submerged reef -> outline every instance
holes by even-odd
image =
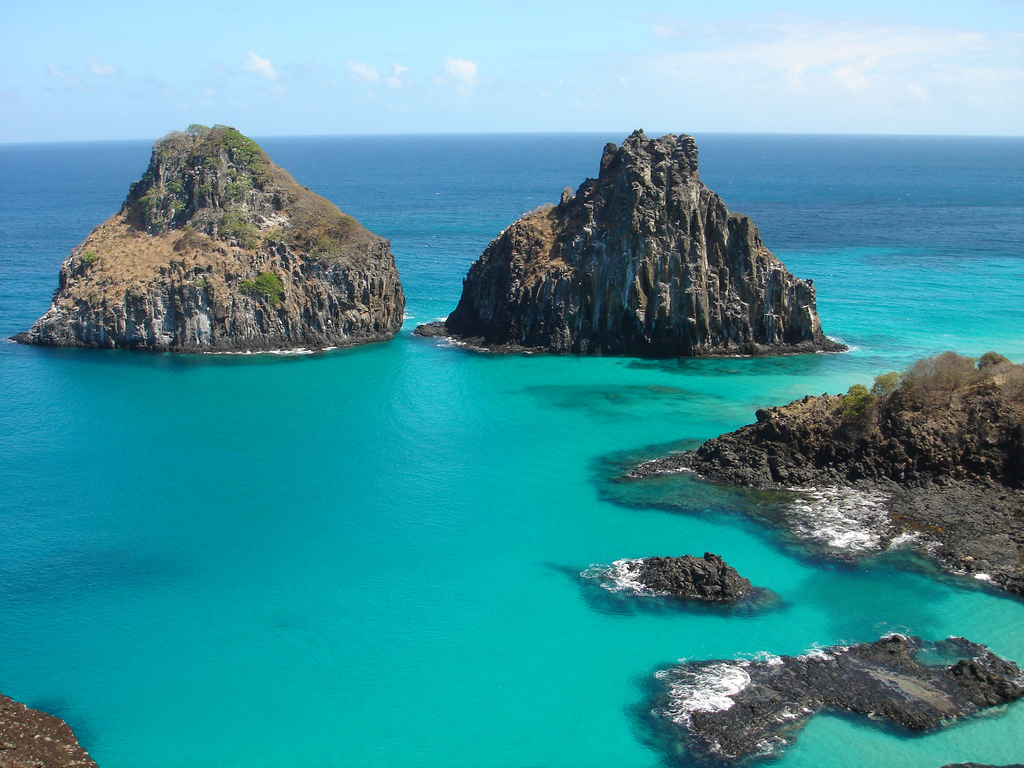
[[[934,560],[950,573],[970,576],[1016,595],[1024,595],[1024,367],[991,352],[976,360],[951,353],[921,360],[903,372],[880,375],[871,389],[857,384],[845,395],[808,396],[785,406],[758,410],[755,423],[706,442],[698,448],[646,462],[634,468],[628,477],[641,478],[686,470],[711,483],[790,491],[795,501],[776,521],[798,537],[813,538],[814,517],[828,516],[834,550],[858,557],[898,543]]]
[[[1014,663],[1001,659],[982,646],[957,637],[934,643],[894,633],[872,643],[816,649],[797,657],[764,655],[755,659],[694,661],[667,667],[654,674],[651,697],[643,706],[644,718],[659,744],[670,754],[688,753],[708,760],[727,762],[776,754],[794,741],[809,718],[819,711],[845,711],[912,732],[931,731],[990,707],[1014,701],[1024,695],[1024,676]]]
[[[660,357],[841,351],[846,347],[825,337],[817,314],[813,284],[793,276],[762,242],[756,226],[748,217],[729,212],[722,200],[700,182],[696,142],[690,135],[668,135],[652,140],[637,130],[620,145],[605,146],[598,178],[586,180],[575,193],[566,188],[558,205],[543,207],[523,216],[498,235],[469,270],[458,305],[445,321],[418,327],[418,335],[451,337],[470,346],[501,352],[540,350],[546,352]]]
[[[371,233],[327,200],[297,183],[286,171],[274,164],[257,144],[233,128],[193,126],[186,131],[172,133],[155,143],[148,169],[132,186],[119,213],[94,229],[61,266],[60,283],[48,312],[13,340],[38,345],[144,349],[179,352],[212,352],[339,347],[389,339],[402,327],[405,299],[388,241]]]

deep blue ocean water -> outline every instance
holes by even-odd
[[[415,324],[443,317],[455,306],[467,268],[491,238],[520,215],[596,174],[603,144],[622,135],[577,135],[267,138],[261,145],[298,179],[392,242],[409,303],[405,330],[391,343],[308,356],[191,356],[0,346],[0,692],[68,719],[101,768],[381,766],[420,768],[652,768],[663,760],[636,713],[653,669],[678,659],[731,658],[762,652],[797,654],[816,646],[872,640],[893,630],[935,638],[962,634],[1024,665],[1024,604],[886,557],[855,566],[817,559],[734,513],[735,497],[676,478],[630,485],[613,482],[624,465],[749,423],[756,408],[846,387],[947,348],[975,356],[991,348],[1024,363],[1024,139],[698,135],[702,178],[731,208],[754,218],[766,244],[797,276],[814,278],[825,332],[851,345],[850,353],[766,359],[643,361],[633,359],[481,355],[410,335]],[[148,161],[148,142],[0,146],[0,336],[20,332],[47,309],[62,259],[93,227],[114,213]],[[778,766],[929,768],[964,760],[1004,763],[1024,760],[1024,702],[934,734],[913,737],[835,715],[814,717]],[[589,566],[632,556],[699,554],[711,550],[782,599],[774,610],[747,613],[654,609],[603,598],[575,576]]]

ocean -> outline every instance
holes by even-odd
[[[825,558],[745,518],[737,495],[677,476],[636,483],[616,482],[629,465],[748,424],[757,408],[846,388],[945,349],[975,356],[991,349],[1024,363],[1024,138],[697,135],[703,180],[731,209],[752,216],[766,244],[797,276],[814,279],[824,331],[851,346],[849,353],[757,359],[657,360],[480,354],[410,334],[416,324],[442,318],[455,307],[469,263],[513,219],[597,174],[603,144],[624,134],[264,138],[258,140],[274,161],[392,243],[408,301],[405,328],[392,342],[310,355],[201,356],[0,346],[0,692],[67,719],[101,768],[309,768],[655,768],[669,759],[644,726],[643,703],[653,671],[674,661],[791,654],[903,632],[934,639],[960,634],[1024,665],[1024,603],[936,573],[898,554],[852,563]],[[0,337],[23,331],[48,308],[61,262],[92,228],[114,213],[148,162],[150,142],[0,145]],[[863,718],[817,715],[775,763],[782,768],[931,768],[967,760],[997,764],[1024,761],[1024,701],[935,733],[913,736]],[[779,599],[770,609],[745,612],[699,610],[617,598],[578,574],[623,558],[692,554],[714,552]],[[856,521],[830,516],[825,504],[820,529],[857,540]]]

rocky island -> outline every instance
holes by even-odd
[[[215,352],[329,348],[390,339],[402,325],[405,300],[389,242],[371,233],[327,200],[299,185],[286,171],[275,165],[257,144],[233,128],[192,126],[185,132],[173,132],[155,144],[147,171],[132,185],[120,212],[97,227],[60,267],[60,283],[48,312],[14,340],[28,344],[142,349],[179,352]]]
[[[646,720],[660,743],[671,754],[682,748],[701,757],[724,762],[775,754],[794,741],[809,718],[819,711],[842,711],[886,721],[910,732],[932,731],[989,707],[1012,702],[1024,695],[1024,676],[1014,663],[999,658],[985,647],[957,637],[934,643],[893,633],[872,643],[816,649],[800,656],[770,656],[753,659],[697,661],[667,667],[655,673],[651,698],[645,706]]]
[[[668,135],[652,140],[637,130],[620,145],[605,146],[598,178],[586,180],[575,193],[566,188],[558,205],[543,207],[520,218],[493,240],[468,272],[459,303],[446,321],[418,327],[418,335],[447,336],[469,345],[495,351],[523,351],[661,357],[839,351],[846,347],[825,337],[816,309],[814,285],[793,276],[763,244],[757,228],[748,217],[729,212],[722,200],[699,180],[697,145],[692,137]]]
[[[813,530],[814,504],[805,503],[808,496],[827,494],[832,505],[828,526],[860,526],[868,547],[845,547],[853,555],[871,554],[899,541],[940,564],[948,572],[968,575],[1017,595],[1024,595],[1024,368],[991,351],[977,360],[950,352],[919,361],[900,374],[893,372],[877,377],[871,389],[856,384],[844,395],[809,396],[785,406],[757,411],[757,422],[704,443],[697,449],[646,462],[629,473],[634,478],[688,470],[706,481],[757,488],[795,491],[797,501],[786,514],[771,521],[801,533]]]
[[[712,553],[706,553],[701,557],[686,556],[676,557],[655,557],[619,560],[606,568],[594,567],[582,575],[600,577],[609,591],[627,591],[640,595],[667,596],[675,599],[717,603],[728,603],[750,596],[756,591],[750,581],[742,576],[719,556]]]
[[[71,728],[61,719],[28,707],[0,694],[0,767],[5,768],[96,768],[96,764],[79,744]]]

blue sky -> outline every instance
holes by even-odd
[[[1024,130],[1024,0],[924,1],[862,0],[844,5],[813,2],[570,1],[546,0],[390,2],[99,0],[84,2],[0,0],[0,142],[154,138],[194,122],[231,124],[254,136],[322,134],[551,131],[748,132],[970,134],[1022,134]]]

